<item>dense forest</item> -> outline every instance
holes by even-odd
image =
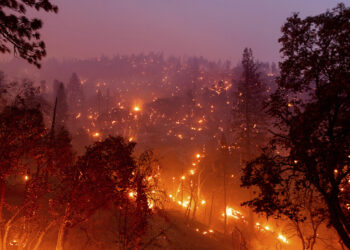
[[[266,62],[256,59],[251,48],[245,48],[237,65],[230,61],[210,60],[200,56],[167,56],[159,52],[128,54],[87,59],[54,59],[42,60],[46,53],[45,43],[40,39],[41,19],[26,19],[26,9],[34,8],[48,12],[56,12],[58,7],[45,0],[39,1],[0,1],[0,53],[14,53],[20,56],[0,64],[0,249],[296,249],[350,249],[350,96],[350,9],[343,4],[322,14],[303,18],[296,13],[289,17],[281,28],[280,46],[282,58],[280,62]],[[5,8],[19,15],[5,14]]]

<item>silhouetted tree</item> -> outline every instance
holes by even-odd
[[[56,122],[58,127],[60,126],[64,126],[67,121],[68,117],[68,110],[67,97],[65,87],[63,83],[61,82],[55,81],[55,85],[58,85],[56,97],[57,98],[56,115]]]
[[[39,170],[41,166],[39,162],[42,155],[41,147],[43,135],[45,131],[42,115],[39,109],[26,108],[25,106],[20,105],[18,106],[9,106],[4,108],[0,115],[0,186],[0,219],[1,223],[0,244],[0,249],[6,249],[7,241],[10,229],[19,218],[25,218],[27,222],[32,218],[37,208],[38,199],[41,195],[43,190],[42,172]],[[14,175],[20,177],[18,185],[24,187],[21,197],[16,196],[6,197],[8,186],[16,184],[13,180]],[[36,172],[32,179],[31,175]],[[17,231],[21,232],[22,228]]]
[[[242,64],[242,74],[240,80],[238,81],[237,92],[235,95],[235,100],[236,102],[233,107],[233,117],[234,127],[233,132],[240,148],[242,160],[246,161],[250,160],[259,153],[260,148],[264,141],[264,135],[266,127],[266,119],[263,110],[263,104],[267,96],[265,84],[260,79],[258,71],[258,65],[254,60],[252,50],[248,48],[245,48],[243,53]]]
[[[46,55],[45,44],[41,39],[39,31],[42,27],[42,22],[40,19],[36,18],[30,20],[26,15],[27,10],[36,10],[38,11],[43,10],[47,12],[57,12],[58,10],[57,6],[51,4],[49,0],[34,0],[30,1],[22,0],[2,0],[0,3],[0,35],[1,39],[0,44],[0,53],[7,53],[11,52],[10,46],[13,46],[13,50],[15,54],[19,53],[19,56],[38,67],[41,67],[39,61]]]
[[[135,178],[136,164],[131,154],[132,154],[135,144],[125,142],[123,138],[119,137],[108,137],[104,141],[95,143],[87,148],[86,153],[78,159],[75,165],[66,169],[62,172],[61,190],[54,201],[55,205],[52,209],[56,210],[58,215],[59,229],[56,249],[63,249],[64,240],[67,230],[88,219],[99,209],[108,205],[113,204],[118,208],[122,207],[125,214],[124,218],[135,216],[135,219],[140,220],[140,226],[135,228],[132,234],[135,235],[142,233],[145,225],[145,218],[141,217],[146,215],[148,210],[147,202],[143,184],[141,179]],[[129,191],[136,192],[136,202],[130,201]],[[129,234],[126,238],[130,238]],[[132,208],[135,208],[134,213]]]
[[[69,106],[71,112],[77,112],[81,111],[84,102],[84,98],[82,86],[79,78],[77,74],[75,73],[73,73],[67,87],[68,98],[67,99]]]
[[[296,14],[288,18],[282,29],[283,35],[279,40],[282,45],[282,50],[284,60],[280,63],[281,75],[278,80],[278,89],[271,97],[268,106],[268,112],[274,118],[275,134],[268,146],[260,156],[245,167],[242,182],[245,187],[258,187],[258,192],[254,199],[244,203],[252,207],[257,212],[262,212],[268,215],[284,215],[296,222],[303,220],[304,207],[300,206],[300,200],[294,198],[297,193],[313,190],[317,202],[321,203],[318,212],[327,218],[329,223],[338,233],[344,244],[350,249],[350,214],[348,205],[350,200],[350,135],[350,69],[349,65],[350,57],[350,9],[341,4],[334,9],[323,14],[302,19]],[[317,209],[319,205],[312,202],[313,209]]]

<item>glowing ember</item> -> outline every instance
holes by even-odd
[[[244,217],[240,211],[239,213],[239,211],[229,207],[226,208],[226,213],[228,217],[231,217],[235,219],[244,219]],[[224,212],[223,215],[224,217]]]
[[[287,239],[284,235],[280,234],[279,233],[278,238],[279,240],[286,244],[288,244],[288,240]]]
[[[135,112],[139,112],[141,110],[140,106],[134,106],[133,109]]]
[[[154,206],[154,202],[152,201],[148,201],[148,205],[149,209],[152,209]]]
[[[95,132],[95,134],[94,132],[92,136],[95,137],[99,137],[100,135],[100,133],[99,132]]]
[[[17,240],[13,240],[8,244],[11,246],[18,246],[18,241]]]
[[[27,175],[24,176],[25,181],[28,181],[29,180],[29,176]]]
[[[196,158],[198,159],[202,156],[200,154],[196,154]]]
[[[201,202],[202,205],[206,204],[206,202],[207,201],[203,200]]]

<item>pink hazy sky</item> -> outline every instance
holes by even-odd
[[[338,1],[328,0],[57,0],[53,2],[59,6],[59,14],[40,14],[44,21],[43,37],[47,44],[48,57],[67,58],[79,58],[98,57],[102,55],[111,56],[118,54],[124,54],[154,51],[158,52],[163,51],[165,55],[188,56],[201,55],[210,59],[230,59],[234,62],[238,62],[244,47],[251,47],[256,57],[263,61],[279,61],[279,45],[277,41],[280,35],[280,29],[286,18],[294,12],[300,12],[302,16],[318,14],[328,9],[335,7]]]

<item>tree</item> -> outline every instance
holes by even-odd
[[[263,131],[265,128],[266,119],[263,110],[263,103],[266,99],[266,85],[260,80],[257,63],[254,60],[252,51],[250,48],[246,48],[243,53],[242,64],[242,73],[241,78],[238,82],[236,97],[236,104],[233,108],[234,132],[235,136],[239,142],[239,145],[241,149],[241,157],[243,161],[251,160],[253,156],[256,156],[260,149],[259,149],[264,141]]]
[[[56,122],[58,126],[63,126],[66,124],[68,117],[68,110],[67,97],[65,87],[63,83],[61,82],[55,81],[54,85],[58,86],[56,94],[56,99],[57,103],[56,110]]]
[[[43,153],[39,150],[45,130],[42,114],[39,109],[34,109],[19,105],[20,106],[6,106],[0,115],[0,158],[1,162],[0,166],[1,170],[0,175],[0,219],[1,223],[0,232],[0,249],[6,250],[7,243],[6,243],[10,229],[19,218],[23,218],[29,221],[36,210],[37,202],[43,189],[42,188],[43,184],[41,170],[39,174],[40,163],[39,162]],[[20,177],[19,186],[25,183],[21,196],[13,195],[9,197],[6,196],[8,187],[16,184],[13,179],[14,176]],[[32,178],[30,177],[33,172],[37,172]],[[38,170],[33,170],[35,165]],[[18,230],[19,231],[23,230],[23,227]]]
[[[57,13],[58,9],[55,5],[51,4],[49,0],[34,0],[30,1],[24,0],[2,0],[0,3],[0,35],[1,39],[0,44],[0,53],[10,53],[11,51],[10,46],[13,45],[13,52],[34,65],[40,67],[39,61],[46,55],[45,44],[41,39],[41,36],[39,31],[42,27],[42,22],[40,19],[36,18],[30,20],[26,15],[27,9],[32,10],[34,9],[38,11],[43,10],[47,12],[53,12]]]
[[[266,85],[261,81],[258,70],[258,64],[254,61],[252,49],[246,47],[243,52],[243,56],[241,64],[242,68],[241,77],[238,82],[237,91],[235,94],[236,105],[233,106],[233,121],[234,125],[233,132],[236,139],[236,144],[239,148],[240,160],[241,164],[251,160],[260,153],[260,149],[265,140],[264,132],[266,125],[266,117],[263,111],[263,104],[266,99]],[[249,210],[248,220],[252,231],[253,230],[254,220],[254,216],[252,210]]]
[[[79,78],[77,74],[75,73],[73,73],[67,87],[68,97],[68,102],[70,109],[71,112],[79,112],[83,109],[82,108],[84,102],[84,98],[82,86]]]
[[[262,154],[245,167],[242,179],[242,185],[246,187],[257,187],[257,194],[254,199],[244,202],[257,212],[261,212],[267,215],[284,215],[296,222],[301,221],[303,217],[304,209],[298,199],[294,199],[297,194],[312,189],[321,209],[317,211],[327,218],[328,222],[337,232],[343,243],[350,249],[350,213],[349,209],[350,193],[349,181],[350,177],[350,66],[350,10],[340,3],[336,8],[319,15],[302,19],[296,14],[288,18],[282,29],[282,36],[278,41],[283,45],[281,50],[284,59],[280,64],[281,74],[277,81],[278,85],[276,92],[272,94],[267,106],[268,113],[274,118],[274,135]],[[318,206],[313,202],[311,207],[318,210]]]
[[[59,250],[63,249],[65,236],[68,230],[88,219],[99,209],[108,205],[114,205],[113,209],[124,211],[124,221],[123,232],[118,232],[125,235],[123,245],[125,246],[135,242],[144,231],[146,224],[146,218],[149,213],[147,202],[146,190],[147,186],[144,179],[145,175],[140,175],[135,161],[132,156],[135,144],[127,142],[121,137],[110,137],[101,142],[96,142],[87,148],[85,154],[77,159],[76,165],[66,165],[66,168],[60,170],[61,179],[54,199],[52,208],[53,212],[56,216],[55,220],[59,222],[59,228],[56,249]],[[130,200],[130,192],[135,193],[136,201]],[[133,225],[133,231],[126,231]]]

